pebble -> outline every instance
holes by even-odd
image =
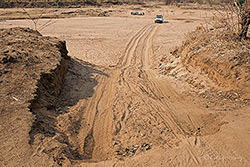
[[[128,147],[127,147],[124,149],[116,151],[117,153],[117,155],[121,155],[125,157],[130,157],[134,156],[139,148],[141,148],[139,149],[143,152],[148,150],[151,149],[152,144],[143,143],[141,146],[141,147],[138,145],[132,145]]]

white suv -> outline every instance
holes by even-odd
[[[155,22],[156,23],[163,23],[163,16],[161,15],[156,15]]]

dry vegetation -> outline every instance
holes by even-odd
[[[229,7],[230,11],[225,12],[224,14],[220,12],[220,20],[218,16],[214,22],[211,22],[207,25],[200,26],[194,31],[186,35],[186,39],[183,44],[173,51],[170,56],[162,57],[161,72],[166,75],[170,75],[180,79],[184,77],[184,80],[188,82],[191,86],[202,90],[206,90],[206,95],[202,94],[202,96],[207,98],[209,94],[218,97],[240,102],[245,104],[249,103],[250,95],[249,97],[250,71],[250,59],[249,55],[250,51],[250,41],[248,40],[249,12],[249,7],[244,3],[240,6],[236,4]],[[180,70],[179,66],[183,66],[184,68],[189,74],[183,75],[182,70]],[[205,74],[205,78],[201,77]]]
[[[8,8],[15,7],[75,7],[94,6],[108,6],[113,5],[132,4],[144,4],[144,1],[140,0],[118,0],[120,1],[114,0],[71,0],[41,0],[37,1],[21,0],[17,1],[11,0],[0,0],[0,7],[4,7]]]

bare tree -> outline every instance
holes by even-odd
[[[36,31],[40,31],[45,28],[49,26],[54,23],[56,22],[51,20],[53,19],[52,18],[50,19],[39,27],[37,25],[39,20],[42,18],[43,14],[47,13],[46,12],[46,9],[42,10],[41,14],[37,17],[36,15],[36,17],[32,17],[25,8],[22,8],[24,12],[29,18],[32,22],[34,26],[34,28]]]
[[[4,7],[5,5],[4,6],[5,2],[4,0],[0,0],[0,8]]]
[[[236,34],[238,39],[247,39],[248,32],[250,23],[250,0],[230,0],[227,2],[225,2],[225,4],[220,6],[222,7],[216,12],[220,14],[222,19],[220,23],[219,21],[219,25],[220,25],[231,31],[232,31],[233,34]],[[225,11],[227,12],[222,12]]]
[[[240,39],[246,39],[247,37],[249,27],[250,23],[250,1],[248,0],[237,0],[239,1],[234,0],[234,4],[237,10],[237,16],[238,14],[240,28],[239,35]]]

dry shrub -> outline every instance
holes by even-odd
[[[46,13],[46,9],[42,10],[41,14],[38,16],[34,16],[33,18],[25,8],[22,8],[24,12],[32,22],[34,26],[34,30],[39,31],[40,31],[45,28],[49,26],[54,23],[52,20],[52,18],[45,22],[45,23],[38,27],[37,25],[39,20],[43,18],[41,17]]]
[[[232,32],[236,32],[237,33],[239,38],[242,39],[246,39],[248,34],[248,31],[250,23],[250,0],[165,0],[166,5],[176,5],[180,6],[180,4],[189,4],[193,5],[194,3],[203,4],[208,4],[211,6],[216,5],[216,8],[220,8],[217,10],[220,15],[220,18],[224,18],[224,22],[220,22],[223,23],[229,30],[230,28]],[[222,11],[227,11],[225,12],[220,12]]]
[[[242,38],[246,39],[248,31],[248,30],[250,23],[250,1],[248,0],[240,0],[244,2],[240,3],[238,3],[234,2],[235,5],[237,9],[237,13],[236,13],[239,19],[238,22],[239,20],[239,36],[242,40]]]
[[[173,5],[180,4],[189,4],[193,3],[204,4],[209,4],[210,6],[215,5],[219,5],[224,4],[230,2],[227,0],[165,0],[166,5],[171,5],[175,4]]]
[[[217,21],[215,26],[224,27],[232,31],[232,33],[236,34],[239,39],[247,39],[249,24],[250,26],[250,1],[248,0],[231,0],[225,5],[220,7],[217,11],[217,14],[218,12],[219,16],[214,16],[218,19],[215,20]]]

